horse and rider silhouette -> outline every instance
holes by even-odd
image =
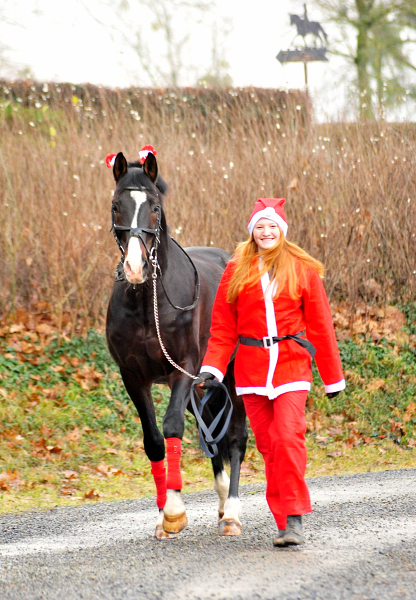
[[[327,35],[319,22],[309,21],[306,10],[306,5],[303,18],[297,15],[290,14],[290,23],[297,26],[297,33],[292,42],[299,36],[303,37],[305,48],[306,46],[306,42],[305,37],[309,34],[313,34],[315,42],[315,48],[318,39],[321,43],[321,47],[323,47],[324,43],[328,41]]]

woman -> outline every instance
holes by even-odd
[[[278,536],[273,542],[276,547],[304,543],[301,515],[312,512],[308,488],[305,481],[306,459],[305,436],[306,426],[304,413],[307,395],[312,381],[311,366],[313,354],[327,394],[331,398],[345,388],[345,384],[328,301],[321,279],[324,271],[323,265],[294,244],[286,240],[288,227],[283,206],[285,199],[257,199],[248,226],[250,238],[239,246],[226,268],[219,286],[212,314],[211,335],[200,373],[201,387],[208,388],[212,379],[222,380],[232,353],[239,342],[235,363],[236,392],[242,396],[258,450],[264,458],[267,484],[266,497],[278,528]],[[306,329],[307,340],[299,334]]]

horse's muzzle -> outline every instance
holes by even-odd
[[[127,251],[124,262],[124,269],[126,278],[128,282],[134,285],[138,285],[144,283],[147,278],[147,268],[146,270],[147,262],[143,254],[141,244],[137,237],[132,237],[129,241]]]

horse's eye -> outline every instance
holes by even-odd
[[[118,204],[114,203],[112,205],[112,209],[114,213],[115,213],[119,212],[119,208]]]

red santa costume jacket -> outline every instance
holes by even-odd
[[[266,336],[281,336],[306,331],[306,337],[316,348],[315,360],[327,393],[343,390],[345,385],[329,304],[323,284],[318,274],[311,267],[306,267],[305,276],[300,278],[301,296],[297,301],[290,298],[286,285],[277,299],[273,299],[274,292],[267,272],[255,286],[243,289],[234,303],[227,302],[228,285],[236,264],[230,261],[225,270],[217,292],[212,314],[211,335],[200,372],[209,372],[222,381],[231,356],[237,345],[240,336],[260,339]],[[239,344],[235,360],[235,373],[236,391],[238,395],[252,394],[267,395],[271,400],[288,391],[310,390],[312,378],[311,367],[311,357],[308,351],[293,340],[285,340],[268,347],[256,347]]]

